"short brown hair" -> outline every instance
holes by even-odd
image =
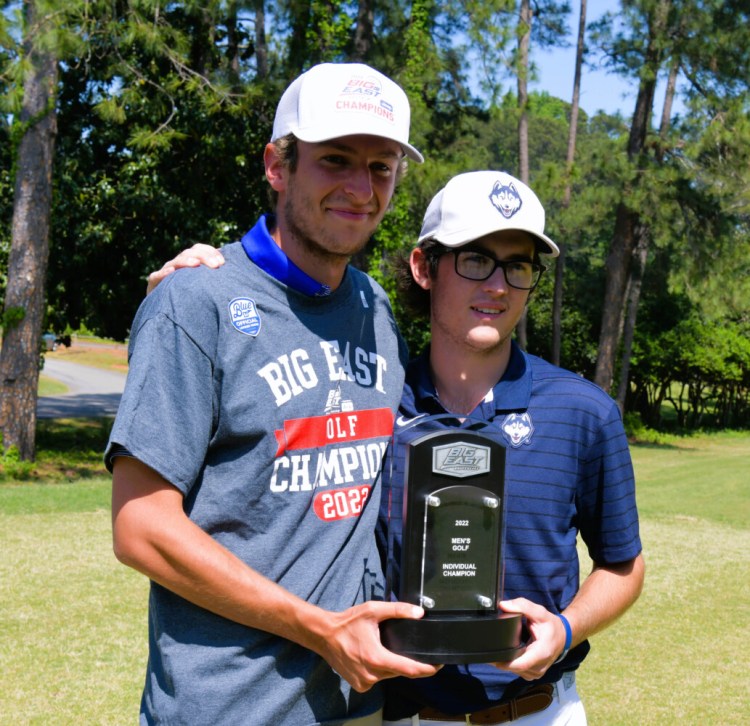
[[[298,161],[298,147],[296,135],[290,133],[272,142],[275,148],[282,165],[288,167],[293,174],[296,170]],[[269,186],[269,202],[273,211],[275,211],[278,203],[278,192]]]

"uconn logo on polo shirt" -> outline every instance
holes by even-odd
[[[517,448],[524,444],[529,445],[534,431],[534,427],[529,413],[518,414],[514,413],[506,416],[501,425],[504,437],[512,447]]]

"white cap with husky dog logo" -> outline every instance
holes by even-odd
[[[545,216],[544,208],[534,192],[524,183],[505,172],[493,171],[474,171],[455,176],[433,198],[426,212],[418,242],[433,239],[450,248],[459,247],[492,233],[505,230],[516,230],[528,233],[537,240],[539,253],[555,257],[559,256],[559,247],[544,234]]]

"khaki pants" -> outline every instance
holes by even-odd
[[[383,722],[382,713],[382,709],[374,714],[345,722],[344,726],[382,726]]]

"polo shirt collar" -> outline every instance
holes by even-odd
[[[488,395],[489,401],[485,400],[482,405],[489,403],[497,414],[514,411],[525,410],[529,407],[532,387],[532,378],[530,361],[522,349],[517,345],[515,341],[511,341],[511,354],[508,366],[503,376]]]
[[[499,414],[515,411],[523,411],[528,409],[531,395],[532,377],[530,363],[526,355],[516,343],[511,341],[511,353],[508,366],[503,376],[472,413],[488,420]],[[431,414],[443,413],[444,409],[440,403],[429,369],[429,346],[428,349],[415,360],[414,376],[410,382],[415,401],[420,412]]]
[[[330,287],[319,282],[308,275],[292,262],[272,238],[268,229],[268,222],[274,220],[274,216],[270,213],[260,217],[255,226],[242,237],[241,243],[248,257],[259,267],[277,280],[297,291],[312,297],[321,297],[331,295]]]

